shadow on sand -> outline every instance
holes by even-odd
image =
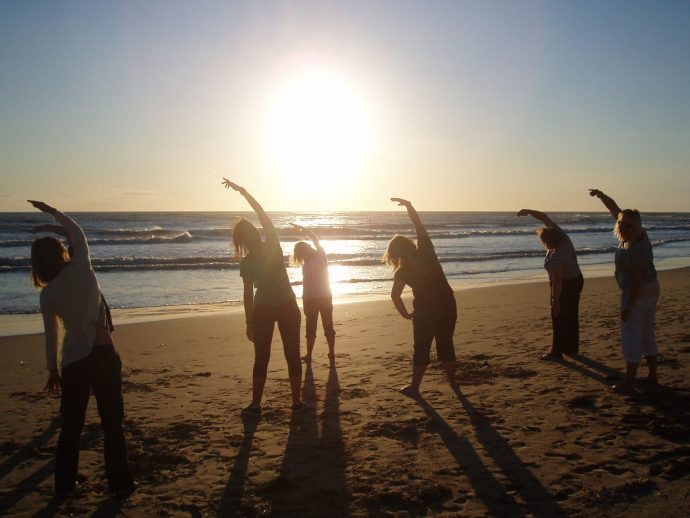
[[[54,416],[49,423],[45,431],[23,447],[0,465],[0,479],[4,478],[20,465],[32,459],[43,458],[49,456],[39,451],[55,434],[60,427],[60,416]],[[54,473],[54,461],[50,453],[51,460],[43,465],[33,473],[20,482],[0,500],[0,515],[4,514],[28,494],[34,492],[40,484]],[[51,503],[56,504],[52,499]],[[53,514],[57,511],[57,507]]]
[[[241,416],[244,429],[244,435],[229,478],[220,501],[218,511],[218,516],[222,517],[237,516],[244,516],[254,511],[250,509],[245,513],[242,508],[242,499],[244,492],[250,455],[255,434],[260,420],[260,416],[250,416],[243,414]]]
[[[508,488],[520,495],[524,503],[519,504],[521,508],[520,514],[547,518],[567,515],[557,502],[555,498],[526,466],[507,441],[492,426],[488,418],[469,401],[458,388],[456,395],[464,408],[475,432],[475,436],[485,451],[492,459],[495,465],[506,479]],[[491,514],[502,515],[515,515],[510,510],[504,508],[499,512]]]
[[[324,510],[330,516],[344,517],[349,515],[350,494],[347,488],[345,473],[346,464],[344,447],[340,425],[339,400],[340,389],[335,364],[330,366],[322,413],[318,416],[317,409],[318,398],[311,365],[307,363],[303,391],[303,400],[309,405],[305,410],[293,413],[290,423],[290,428],[282,464],[279,476],[264,487],[266,498],[270,503],[273,514],[277,516],[324,516]],[[319,434],[319,421],[321,421],[321,429]]]

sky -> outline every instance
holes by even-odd
[[[690,1],[561,1],[374,1],[181,1],[61,2],[22,0],[0,2],[0,211],[31,211],[25,199],[40,199],[66,211],[248,210],[239,194],[222,189],[222,176],[245,186],[267,210],[398,210],[389,197],[409,198],[419,210],[511,211],[525,207],[549,211],[599,211],[604,208],[587,194],[587,188],[600,188],[622,205],[646,211],[690,211]]]

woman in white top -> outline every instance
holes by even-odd
[[[300,225],[291,224],[305,234],[313,243],[314,247],[304,241],[297,242],[294,247],[293,258],[293,264],[302,265],[303,279],[303,307],[306,319],[307,354],[302,358],[306,362],[311,362],[316,336],[316,331],[319,314],[321,315],[322,323],[329,349],[328,355],[330,362],[334,362],[335,331],[333,324],[333,308],[328,269],[328,258],[317,237],[314,232]]]
[[[55,465],[55,490],[60,495],[67,495],[75,488],[79,456],[79,443],[89,397],[92,390],[96,398],[104,436],[104,450],[106,473],[110,490],[116,497],[126,497],[135,487],[130,475],[123,426],[124,410],[121,386],[121,362],[110,333],[106,309],[96,277],[91,265],[88,245],[81,227],[71,218],[42,202],[28,200],[34,207],[53,216],[62,227],[74,250],[71,257],[61,242],[53,237],[42,237],[34,241],[31,252],[31,273],[35,287],[41,288],[40,305],[44,323],[47,366],[49,373],[46,389],[51,394],[61,393],[61,406],[62,426],[57,447]],[[64,337],[60,345],[58,339],[60,324],[64,329]]]
[[[545,213],[530,209],[521,209],[516,216],[531,216],[546,225],[536,232],[547,250],[544,262],[544,268],[548,271],[551,293],[550,300],[552,324],[552,350],[541,358],[545,360],[560,360],[563,354],[575,355],[579,353],[579,303],[584,281],[578,263],[574,247],[568,235]]]

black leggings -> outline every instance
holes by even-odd
[[[579,351],[579,302],[584,282],[581,274],[576,277],[568,279],[564,279],[559,300],[560,302],[560,314],[556,317],[552,316],[553,339],[552,344],[552,354],[577,354]]]
[[[253,376],[259,378],[266,378],[271,351],[271,345],[275,324],[277,322],[283,345],[284,353],[287,361],[289,376],[297,375],[301,376],[302,370],[300,358],[300,335],[301,313],[295,299],[278,306],[273,306],[262,304],[254,305],[253,322],[254,345],[255,351],[255,360],[253,370]]]
[[[62,369],[61,382],[62,389],[61,400],[62,427],[58,441],[55,465],[55,489],[60,492],[69,492],[74,488],[77,475],[79,455],[80,437],[84,424],[86,410],[91,390],[95,396],[104,434],[104,450],[106,474],[110,490],[114,492],[127,489],[133,485],[128,466],[127,450],[123,427],[124,408],[121,387],[121,362],[118,354],[111,345],[93,346],[93,352],[86,358],[73,362]]]

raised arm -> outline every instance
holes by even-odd
[[[291,227],[292,226],[301,232],[312,241],[317,250],[323,249],[315,233],[311,230],[303,226],[294,223],[290,223]]]
[[[417,212],[410,201],[399,198],[391,198],[391,201],[398,203],[400,206],[404,206],[407,209],[408,215],[414,226],[417,234],[417,238],[424,237],[429,238],[428,232]]]
[[[599,198],[609,211],[616,220],[621,210],[617,204],[612,198],[605,194],[601,191],[597,189],[589,189],[590,196]]]
[[[240,193],[245,198],[257,215],[266,235],[270,233],[276,234],[275,228],[270,218],[259,203],[248,193],[246,189],[223,177],[223,184],[227,190],[228,187]]]
[[[547,227],[557,227],[558,225],[545,213],[536,210],[530,209],[521,209],[516,215],[520,217],[525,216],[531,216],[540,221]]]
[[[72,260],[82,260],[90,262],[89,250],[87,241],[84,233],[81,227],[73,220],[68,216],[43,202],[32,200],[28,200],[35,208],[52,215],[55,220],[60,224],[66,236],[73,248]]]

